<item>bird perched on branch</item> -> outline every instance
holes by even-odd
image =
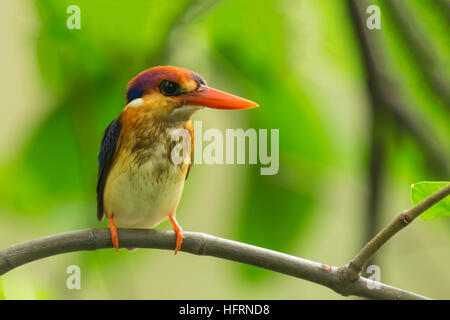
[[[186,69],[170,66],[161,66],[148,69],[129,81],[126,97],[127,104],[118,117],[109,124],[104,134],[99,155],[99,168],[97,190],[97,216],[100,221],[105,216],[109,221],[109,227],[113,244],[116,250],[119,250],[117,227],[130,228],[152,228],[168,217],[172,223],[176,236],[175,255],[180,248],[183,240],[182,229],[175,218],[176,210],[193,160],[193,125],[191,119],[192,114],[203,107],[218,109],[245,109],[257,107],[257,103],[208,87],[201,76]],[[172,151],[177,142],[173,140],[172,132],[176,129],[186,130],[191,136],[181,138],[190,140],[190,151],[188,155],[183,155],[186,161],[174,161]]]

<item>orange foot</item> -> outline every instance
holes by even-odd
[[[112,242],[115,249],[117,254],[119,251],[119,243],[117,233],[117,228],[114,223],[113,218],[113,216],[112,215],[109,219],[109,224],[108,226],[110,230]]]
[[[176,245],[174,254],[176,255],[178,251],[179,250],[180,250],[182,242],[183,242],[183,231],[181,227],[178,223],[176,219],[174,214],[169,216],[170,220],[174,226],[173,229],[176,233]]]

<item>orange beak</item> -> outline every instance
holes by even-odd
[[[218,109],[236,110],[241,109],[248,109],[258,107],[258,104],[249,100],[230,94],[224,92],[219,90],[208,87],[204,85],[200,85],[198,89],[192,92],[177,96],[175,96],[172,98],[184,100],[185,104],[190,105],[203,106]]]

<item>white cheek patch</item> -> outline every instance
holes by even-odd
[[[136,98],[138,99],[135,99],[128,103],[126,107],[133,107],[131,108],[137,107],[143,104],[144,102],[145,101],[141,98]]]
[[[170,116],[174,119],[178,120],[182,119],[186,120],[190,118],[193,113],[203,108],[202,106],[196,106],[188,105],[184,105],[184,106],[177,108],[176,108],[171,112]]]

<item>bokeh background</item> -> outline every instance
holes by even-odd
[[[45,235],[84,228],[107,226],[96,220],[95,190],[97,174],[97,156],[103,131],[123,108],[126,83],[139,72],[156,65],[176,65],[191,69],[204,76],[210,85],[259,102],[260,108],[244,112],[202,111],[193,116],[207,128],[259,128],[280,130],[280,170],[276,176],[259,176],[260,165],[197,165],[192,169],[177,213],[184,230],[204,232],[333,265],[346,264],[367,240],[402,210],[411,206],[410,183],[426,180],[449,180],[450,154],[449,107],[450,1],[393,0],[389,1],[305,0],[225,0],[130,1],[110,0],[0,0],[0,32],[2,47],[0,54],[0,248]],[[0,277],[0,299],[346,299],[326,288],[276,273],[213,258],[142,249],[134,252],[108,250],[64,254],[25,265]],[[371,262],[381,267],[381,281],[434,298],[450,298],[450,224],[448,218],[442,217],[429,221],[418,220],[391,240]],[[367,5],[376,3],[381,9],[382,30],[365,29]],[[67,265],[80,265],[82,276],[81,290],[66,289]],[[81,8],[81,30],[66,28],[67,6],[74,4]],[[166,221],[157,228],[172,229]]]

